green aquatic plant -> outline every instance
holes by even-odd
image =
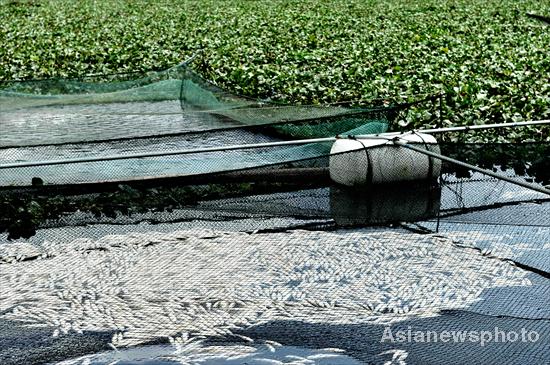
[[[443,125],[458,125],[541,119],[550,118],[550,60],[548,56],[550,32],[547,24],[528,17],[528,12],[548,17],[550,13],[544,1],[482,0],[444,2],[429,0],[371,2],[359,0],[323,2],[313,0],[299,1],[181,1],[175,2],[67,1],[47,0],[26,2],[6,1],[0,13],[0,80],[63,77],[165,69],[177,64],[198,50],[204,50],[191,66],[200,74],[234,93],[277,101],[309,104],[380,98],[393,98],[402,101],[416,94],[445,94]],[[511,136],[469,135],[469,139],[492,141],[496,136],[504,140],[521,141],[536,135],[550,138],[549,128],[520,129]],[[429,110],[419,107],[400,123],[409,127],[435,126]]]

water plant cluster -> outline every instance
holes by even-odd
[[[530,12],[548,16],[550,11],[545,2],[530,0],[463,0],[448,2],[429,0],[397,1],[358,0],[322,2],[311,0],[299,1],[182,1],[102,1],[13,0],[2,2],[0,16],[0,80],[63,77],[163,69],[173,66],[199,50],[204,51],[192,66],[203,76],[236,93],[287,102],[320,103],[379,98],[398,98],[406,100],[417,94],[445,93],[444,123],[450,125],[541,119],[550,118],[550,31],[547,23],[526,16]],[[528,139],[548,129],[534,128],[513,131],[508,140]],[[430,119],[429,110],[417,109],[417,116],[407,119],[411,126],[417,126]]]

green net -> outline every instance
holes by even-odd
[[[373,106],[342,104],[320,105],[287,105],[266,100],[257,100],[232,94],[214,85],[187,68],[184,72],[185,76],[181,84],[180,103],[184,111],[199,111],[206,112],[235,121],[243,125],[256,125],[281,124],[273,127],[273,131],[283,137],[300,138],[313,138],[337,135],[351,129],[357,128],[370,121],[391,121],[395,117],[401,106]]]
[[[178,100],[181,86],[180,76],[182,65],[164,71],[147,73],[136,79],[124,80],[132,75],[94,76],[86,77],[81,80],[52,79],[18,82],[5,82],[0,92],[0,107],[5,111],[20,110],[31,107],[59,105],[120,103],[148,101]]]
[[[326,156],[330,150],[330,143],[314,143],[293,147],[245,150],[230,154],[210,154],[200,153],[182,156],[174,155],[101,162],[102,158],[115,155],[171,152],[184,149],[193,150],[206,147],[273,142],[284,140],[327,137],[350,134],[375,134],[391,130],[399,118],[405,118],[412,104],[390,104],[384,101],[347,103],[324,105],[298,105],[284,104],[237,95],[220,88],[191,70],[188,61],[167,70],[134,74],[92,76],[76,79],[37,80],[0,83],[0,103],[3,132],[0,136],[0,164],[41,161],[98,158],[100,161],[85,163],[67,163],[8,170],[0,176],[0,185],[30,185],[33,177],[39,177],[47,184],[72,184],[200,174],[263,166],[290,161]]]
[[[220,88],[206,80],[190,69],[188,63],[183,63],[167,70],[134,74],[89,76],[78,79],[59,79],[0,82],[0,119],[6,131],[0,138],[0,147],[70,143],[154,136],[256,126],[270,126],[268,133],[277,138],[311,138],[337,135],[373,121],[392,124],[400,113],[407,110],[411,105],[370,102],[322,105],[290,105],[236,95]]]

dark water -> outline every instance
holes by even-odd
[[[115,363],[121,365],[167,365],[187,363],[191,364],[202,363],[215,365],[228,364],[236,365],[245,364],[253,365],[286,363],[300,358],[305,359],[311,358],[308,363],[323,365],[358,365],[363,363],[345,354],[322,350],[292,346],[279,346],[269,349],[260,344],[253,347],[256,351],[249,355],[243,354],[243,356],[220,355],[216,356],[206,351],[201,354],[200,349],[178,355],[173,346],[169,345],[157,345],[138,347],[106,352],[91,356],[87,356],[80,359],[74,359],[75,363],[79,364],[86,359],[90,365],[106,365]],[[229,352],[232,345],[244,345],[238,344],[225,343],[216,345],[221,353],[225,347]]]

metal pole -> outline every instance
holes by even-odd
[[[540,21],[544,22],[548,24],[550,24],[550,17],[546,17],[546,16],[539,15],[532,13],[526,13],[527,16],[531,18],[536,19]]]
[[[528,126],[550,124],[550,120],[541,120],[539,121],[518,122],[512,123],[504,123],[488,124],[480,125],[464,126],[452,127],[414,130],[406,132],[391,132],[379,134],[379,135],[390,136],[394,136],[415,133],[427,133],[425,134],[438,133],[453,132],[462,131],[479,130],[496,128],[515,127]],[[368,135],[357,135],[356,138],[364,138],[368,137]]]
[[[476,166],[448,157],[420,148],[413,146],[405,141],[398,137],[393,140],[394,143],[398,145],[412,150],[426,155],[432,157],[458,165],[493,177],[514,184],[549,195],[550,195],[550,190],[538,185],[510,178]]]
[[[57,160],[51,160],[28,162],[17,162],[0,165],[0,169],[28,167],[45,166],[73,163],[81,163],[129,159],[178,155],[236,150],[297,145],[324,142],[332,142],[338,139],[352,137],[358,139],[377,139],[388,140],[393,137],[403,135],[418,133],[441,133],[445,132],[484,129],[506,127],[513,127],[546,124],[550,124],[550,120],[538,121],[482,125],[444,128],[435,129],[415,130],[408,132],[398,132],[382,133],[375,135],[369,135],[341,136],[311,139],[307,139],[290,141],[272,142],[253,144],[223,146],[194,149],[176,150],[167,152],[163,151],[152,152],[121,155],[111,155],[95,157]]]
[[[438,104],[439,110],[439,116],[438,121],[439,119],[439,123],[438,127],[440,128],[443,128],[443,93],[440,93],[439,96],[439,106]],[[442,138],[442,142],[444,137],[444,135]]]
[[[332,141],[336,140],[336,137],[330,137],[326,138],[322,138],[301,140],[264,143],[236,145],[200,148],[198,149],[189,149],[169,151],[164,151],[140,153],[121,155],[111,155],[94,157],[82,158],[28,162],[18,162],[0,165],[0,169],[27,167],[46,166],[73,163],[80,163],[117,160],[131,159],[149,157],[180,155],[199,153],[225,151],[270,147],[305,144]]]
[[[189,58],[183,61],[175,67],[182,67],[187,65],[193,61],[194,59],[198,57],[198,55],[202,53],[203,51],[204,50],[200,49],[196,51],[195,51]]]

